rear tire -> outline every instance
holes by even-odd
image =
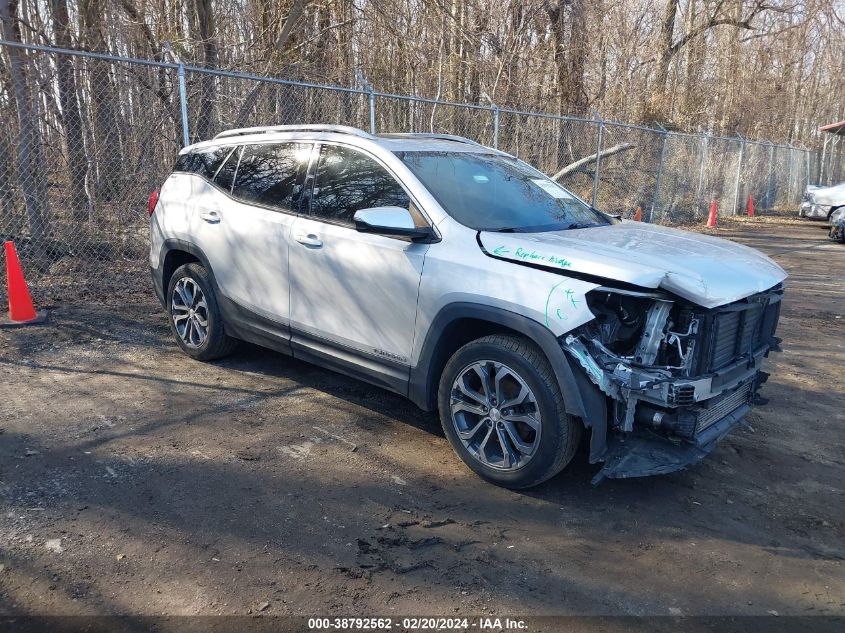
[[[221,358],[230,354],[237,345],[237,340],[228,336],[225,332],[210,273],[199,263],[188,263],[178,268],[169,281],[166,297],[170,328],[180,349],[192,358],[203,361]]]
[[[526,488],[540,484],[560,472],[571,460],[579,444],[582,428],[580,421],[566,413],[562,395],[550,364],[541,350],[532,342],[524,337],[508,335],[492,335],[475,340],[460,348],[447,363],[441,376],[438,392],[438,406],[444,432],[454,450],[474,472],[494,484],[513,489]]]

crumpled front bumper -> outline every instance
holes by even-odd
[[[604,455],[591,455],[591,461],[603,461],[604,465],[592,482],[597,483],[606,478],[630,478],[671,473],[692,466],[713,451],[717,443],[739,425],[751,409],[759,387],[769,376],[760,369],[770,347],[761,348],[753,355],[702,378],[681,378],[650,385],[648,375],[628,374],[628,368],[618,366],[614,371],[604,370],[577,339],[570,337],[563,344],[564,349],[577,360],[592,382],[613,401],[621,414],[617,417],[622,423],[613,431],[608,430]]]
[[[800,207],[799,216],[811,219],[820,219],[822,220],[827,219],[831,209],[831,205],[821,205],[812,203],[809,201],[803,201]]]
[[[602,469],[591,481],[596,484],[606,478],[630,478],[672,473],[686,468],[700,461],[714,450],[718,442],[739,425],[751,409],[750,403],[745,403],[695,437],[693,442],[671,441],[662,435],[646,430],[639,430],[624,439],[614,437],[609,439],[607,455]]]

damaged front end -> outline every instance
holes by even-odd
[[[829,238],[840,243],[845,243],[845,207],[840,207],[831,214],[830,219],[830,223]]]
[[[605,465],[593,481],[668,473],[685,468],[703,458],[749,411],[752,404],[762,403],[756,391],[769,375],[761,371],[762,359],[780,343],[775,334],[784,287],[780,284],[769,290],[711,310],[660,292],[643,292],[600,287],[587,294],[587,302],[596,319],[561,337],[561,347],[582,367],[592,383],[606,396],[607,410],[606,421],[592,420],[591,462],[603,461]]]

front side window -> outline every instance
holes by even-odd
[[[254,203],[287,211],[297,210],[303,189],[303,183],[313,145],[306,143],[285,143],[266,145],[245,145],[237,171],[232,192],[234,196],[248,203]]]
[[[396,152],[399,157],[426,187],[450,215],[460,223],[476,230],[508,232],[532,232],[558,230],[611,224],[609,217],[595,210],[540,172],[513,158],[499,155],[462,152]]]
[[[318,166],[316,172],[310,212],[316,217],[353,226],[353,217],[356,211],[373,207],[394,206],[409,208],[410,204],[409,196],[391,174],[374,159],[350,148],[325,144],[321,149]]]

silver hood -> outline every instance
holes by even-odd
[[[811,201],[816,204],[828,206],[840,205],[845,204],[845,183],[841,183],[836,185],[824,187],[815,187],[811,189],[808,186],[808,191]]]
[[[623,221],[619,224],[581,229],[538,233],[502,233],[480,232],[479,239],[486,252],[496,257],[529,263],[551,269],[577,272],[648,288],[660,288],[707,308],[717,307],[769,289],[786,279],[787,274],[781,267],[757,250],[723,239],[640,222]]]

